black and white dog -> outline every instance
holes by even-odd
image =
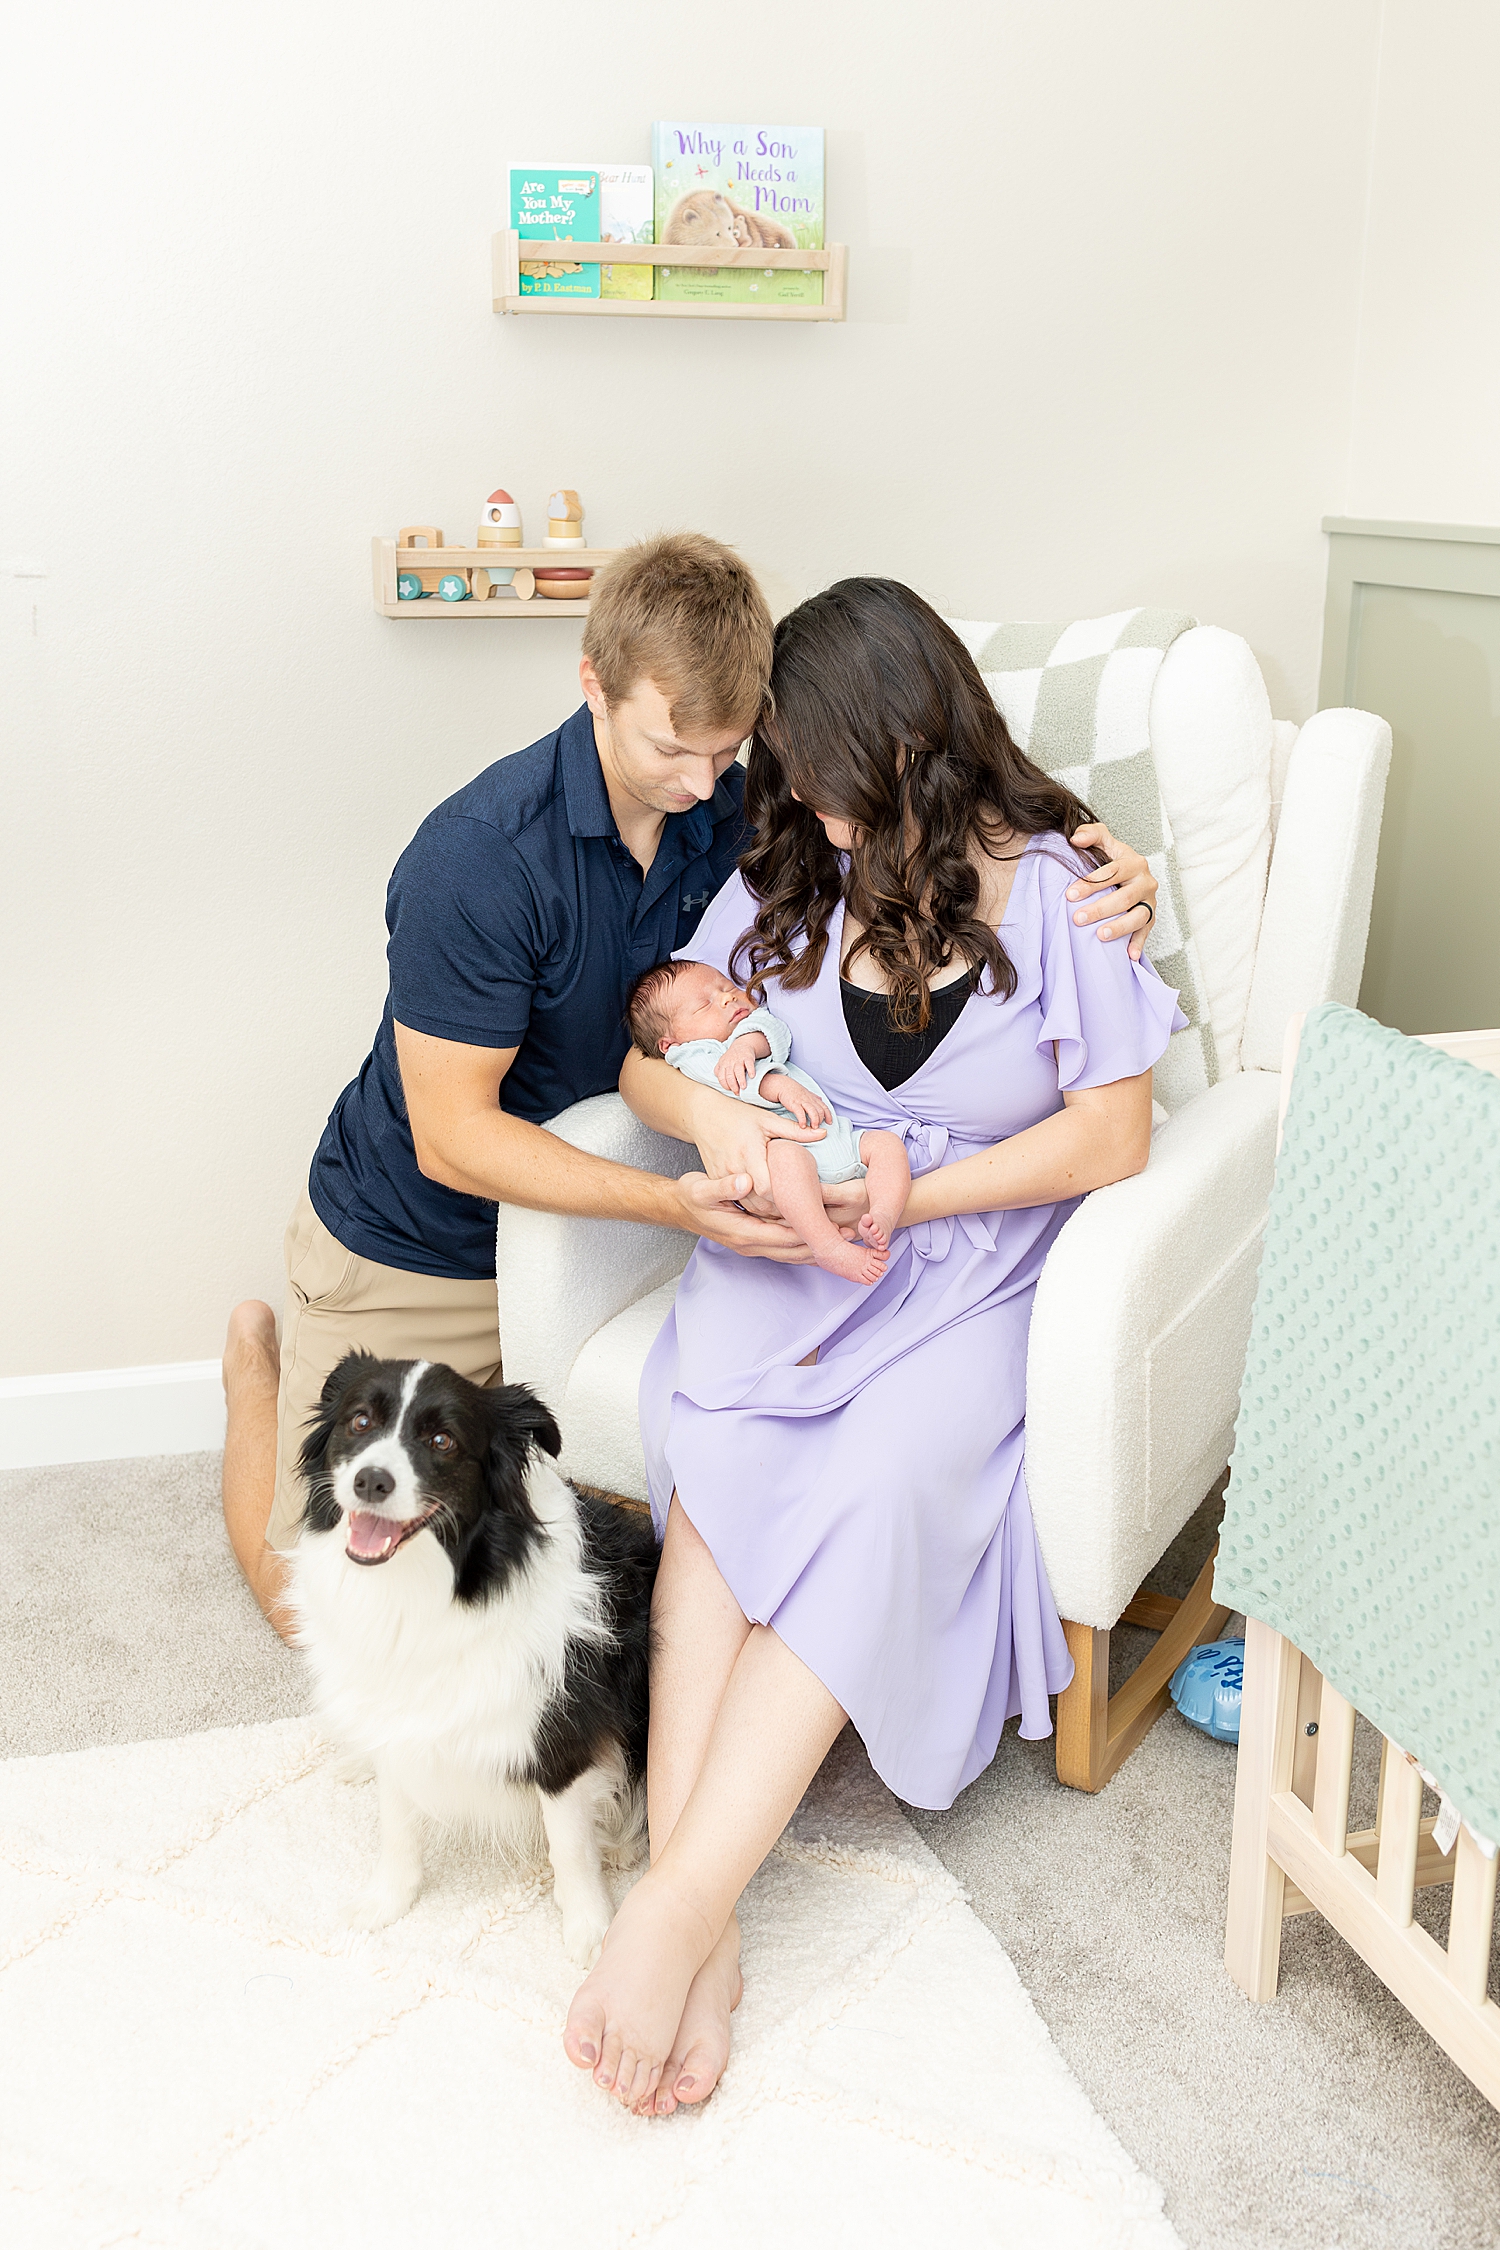
[[[343,1748],[373,1763],[380,1789],[379,1863],[350,1915],[355,1928],[379,1928],[405,1914],[422,1886],[421,1820],[486,1828],[513,1851],[538,1856],[544,1833],[568,1953],[583,1964],[593,1961],[612,1914],[602,1860],[632,1857],[641,1838],[648,1699],[649,1613],[657,1550],[648,1522],[620,1507],[576,1493],[551,1466],[561,1438],[548,1409],[520,1384],[482,1390],[445,1366],[351,1353],[331,1373],[300,1458],[309,1493],[289,1585],[299,1642],[312,1660],[321,1717]]]

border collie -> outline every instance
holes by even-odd
[[[633,1859],[640,1845],[647,1722],[649,1614],[657,1547],[646,1521],[606,1501],[578,1494],[551,1467],[561,1440],[551,1413],[521,1384],[483,1390],[443,1365],[349,1353],[330,1374],[300,1458],[309,1493],[289,1585],[297,1638],[313,1665],[320,1714],[337,1741],[376,1769],[380,1810],[379,1862],[349,1915],[354,1928],[377,1929],[405,1915],[422,1887],[421,1820],[483,1828],[516,1853],[538,1857],[543,1832],[568,1954],[585,1965],[594,1959],[613,1913],[602,1861]]]

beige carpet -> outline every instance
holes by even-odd
[[[1500,2120],[1331,1931],[1309,1915],[1289,1925],[1279,2000],[1253,2010],[1226,1980],[1220,1959],[1234,1758],[1169,1715],[1110,1787],[1093,1800],[1056,1788],[1047,1744],[1027,1745],[1008,1732],[997,1761],[948,1814],[911,1817],[1009,1954],[1067,2063],[1136,2162],[1165,2185],[1167,2215],[1194,2250],[1491,2250],[1500,2239]],[[0,1476],[0,1748],[11,1757],[288,1716],[304,1708],[298,1662],[266,1631],[223,1546],[216,1515],[216,1458],[199,1456]],[[1191,1527],[1160,1577],[1167,1590],[1182,1590],[1213,1533],[1206,1515]],[[1424,1901],[1424,1913],[1441,1914],[1445,1891]]]
[[[1155,2188],[1102,2124],[1059,2057],[1003,1953],[849,1745],[832,1759],[744,1900],[746,1988],[732,2065],[712,2103],[651,2124],[626,2116],[565,2061],[558,2034],[576,1979],[545,1882],[505,1876],[477,1842],[436,1849],[414,1911],[378,1935],[351,1935],[340,1909],[364,1878],[375,1844],[375,1786],[341,1784],[310,1720],[292,1720],[0,1765],[0,2206],[13,2250],[137,2243],[167,2250],[280,2250],[285,2243],[404,2250],[415,2244],[741,2250],[847,2241],[885,2250],[933,2238],[1015,2250],[1181,2250]]]

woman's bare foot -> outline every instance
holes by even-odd
[[[691,1985],[676,2036],[653,2098],[638,2106],[638,2115],[670,2116],[677,2106],[701,2104],[714,2091],[728,2062],[731,2040],[731,2016],[742,1998],[743,1982],[740,1970],[740,1935],[737,1917],[732,1916],[715,1948]]]
[[[714,1948],[713,1932],[703,1918],[658,1872],[650,1872],[628,1893],[607,1933],[598,1963],[573,1998],[564,2033],[564,2049],[577,2068],[591,2070],[596,2084],[628,2107],[643,2105],[656,2090],[694,1979]]]
[[[868,1220],[860,1222],[859,1238],[851,1242],[838,1238],[809,1245],[816,1263],[821,1269],[869,1287],[880,1280],[886,1268],[887,1252],[876,1248],[863,1237]]]

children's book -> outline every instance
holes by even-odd
[[[645,165],[607,165],[599,168],[600,194],[600,242],[651,243],[654,239],[653,174]],[[655,273],[650,265],[625,264],[600,267],[602,298],[652,299]]]
[[[600,238],[600,174],[596,167],[569,165],[513,165],[510,172],[511,224],[522,239],[520,294],[565,297],[599,297],[600,267],[565,258],[527,257],[527,239],[597,242]]]
[[[656,238],[663,245],[821,249],[824,245],[824,128],[661,123],[653,125]],[[824,274],[793,269],[693,265],[656,268],[656,296],[663,300],[757,304],[821,304]]]

